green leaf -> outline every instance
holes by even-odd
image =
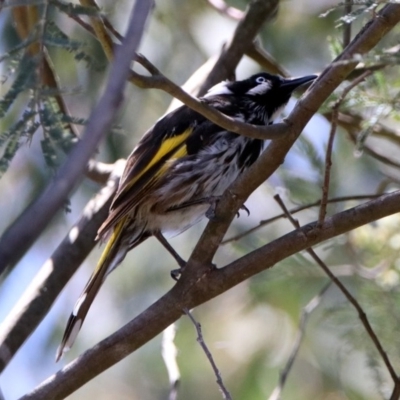
[[[17,75],[11,87],[0,102],[0,118],[3,118],[20,93],[24,91],[33,87],[35,79],[35,75],[36,63],[32,57],[26,56],[21,61],[18,67]]]

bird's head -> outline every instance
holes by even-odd
[[[310,75],[297,78],[285,78],[267,73],[258,73],[244,80],[236,81],[224,81],[211,88],[205,97],[230,95],[242,99],[250,104],[254,104],[254,108],[260,108],[269,121],[273,121],[274,118],[288,102],[292,93],[297,87],[310,82],[316,79],[318,75]]]

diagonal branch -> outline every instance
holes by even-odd
[[[98,229],[108,214],[109,208],[125,164],[125,160],[121,160],[116,163],[108,183],[86,206],[80,219],[72,228],[49,259],[45,263],[18,302],[0,326],[0,372],[3,371],[25,341],[36,328],[45,316],[61,291],[83,261],[96,244],[95,239]]]
[[[197,342],[199,343],[203,350],[212,367],[214,374],[216,377],[216,381],[223,395],[223,399],[232,400],[232,398],[224,383],[220,372],[207,345],[206,344],[203,337],[201,325],[195,319],[188,308],[184,308],[183,311],[189,318],[193,324],[196,330],[197,334]]]
[[[271,142],[259,159],[229,187],[216,206],[216,218],[208,223],[190,258],[186,268],[188,272],[200,265],[209,265],[237,211],[252,192],[266,180],[283,162],[286,155],[312,116],[326,99],[356,66],[358,62],[352,61],[355,54],[365,54],[375,46],[400,20],[400,5],[389,4],[380,11],[379,16],[369,22],[346,48],[342,54],[325,70],[302,99],[301,98],[287,119],[287,131],[283,138]]]
[[[204,103],[199,99],[190,95],[173,82],[166,77],[147,59],[142,54],[136,54],[136,61],[149,71],[152,76],[145,76],[131,71],[130,81],[141,88],[154,88],[162,90],[179,100],[186,105],[201,114],[214,123],[230,131],[243,135],[247,137],[265,140],[268,139],[279,139],[285,133],[286,127],[286,123],[279,123],[267,126],[262,126],[245,123],[230,117],[211,107]]]
[[[396,373],[392,364],[377,335],[372,327],[364,310],[357,300],[337,277],[332,272],[328,267],[315,252],[312,247],[308,247],[306,250],[313,259],[322,269],[331,280],[339,289],[350,303],[355,309],[362,324],[365,330],[370,337],[374,345],[387,368],[395,386],[400,386],[400,380]],[[295,228],[300,229],[299,222],[291,216],[286,207],[280,198],[277,195],[275,198],[284,211]],[[319,220],[317,224],[321,224]]]
[[[138,316],[119,330],[90,349],[49,378],[31,392],[24,396],[19,400],[56,400],[63,399],[99,374],[118,362],[149,341],[181,317],[183,308],[191,309],[225,292],[234,286],[262,271],[272,267],[277,263],[288,257],[308,248],[368,223],[400,211],[400,190],[380,197],[367,203],[339,213],[327,218],[319,229],[317,221],[295,230],[267,244],[221,269],[209,268],[198,265],[199,269],[194,269],[192,274],[184,273],[178,282],[171,290]]]
[[[221,246],[227,244],[231,242],[239,240],[246,236],[267,225],[282,218],[286,217],[286,213],[282,213],[275,216],[259,222],[259,224],[236,235],[226,239],[221,242]],[[379,197],[381,193],[377,194],[363,195],[344,196],[328,199],[326,203],[335,203],[356,200],[367,200]],[[307,209],[321,205],[321,200],[314,201],[315,202],[293,208],[289,210],[292,215]]]
[[[200,89],[198,95],[202,97],[210,87],[225,79],[232,77],[239,62],[248,48],[250,48],[263,23],[268,20],[273,18],[277,11],[279,0],[253,0],[249,5],[244,17],[239,23],[229,44],[223,50],[219,58],[216,62],[212,70]]]
[[[332,107],[331,126],[327,147],[326,151],[324,180],[322,190],[322,195],[320,208],[319,213],[319,222],[322,223],[325,217],[326,213],[328,199],[330,179],[330,175],[332,163],[332,156],[333,144],[336,132],[339,109],[341,105],[345,99],[347,95],[352,89],[363,81],[364,81],[366,77],[372,74],[372,70],[366,70],[365,72],[353,80],[350,84],[346,86],[341,94],[338,99]]]
[[[323,297],[333,282],[329,281],[320,291],[317,295],[312,298],[302,310],[301,314],[298,328],[295,340],[293,346],[292,351],[288,359],[284,368],[280,373],[279,382],[271,394],[268,400],[279,400],[281,397],[281,393],[285,385],[287,378],[295,360],[299,351],[301,345],[303,341],[306,326],[308,319],[310,315],[318,306],[320,304]]]
[[[125,41],[118,50],[110,72],[110,76],[103,96],[92,113],[85,130],[82,140],[73,148],[64,164],[60,168],[56,177],[33,203],[13,224],[3,235],[0,241],[0,275],[8,266],[17,262],[25,250],[29,248],[64,203],[76,185],[80,182],[87,166],[88,161],[95,151],[100,141],[110,128],[114,117],[123,100],[123,91],[130,69],[130,64],[138,48],[143,32],[146,20],[151,10],[152,1],[146,0],[138,0],[135,4]]]

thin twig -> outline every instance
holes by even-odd
[[[95,33],[97,40],[100,42],[104,52],[108,60],[111,61],[114,57],[113,43],[105,27],[104,22],[100,15],[89,16],[91,25]],[[95,0],[80,0],[80,4],[83,6],[93,8],[99,10],[99,8]]]
[[[323,270],[335,284],[354,308],[357,312],[359,318],[367,333],[371,339],[386,366],[395,385],[400,384],[400,381],[390,361],[388,356],[383,347],[378,337],[370,324],[366,313],[358,302],[336,276],[331,271],[325,263],[318,256],[310,246],[306,250],[314,260]],[[299,221],[292,217],[279,195],[274,196],[274,198],[281,207],[295,228],[300,229]]]
[[[208,3],[215,9],[220,13],[229,17],[235,20],[240,20],[244,17],[244,13],[240,10],[231,6],[228,6],[225,1],[221,0],[207,0]]]
[[[363,119],[360,115],[340,112],[338,115],[338,123],[342,128],[346,130],[353,143],[357,144],[357,134],[362,128],[362,123]],[[373,135],[387,139],[396,145],[400,145],[400,140],[399,133],[395,130],[393,130],[377,122],[372,128]],[[400,163],[394,161],[370,148],[368,145],[364,144],[362,149],[363,153],[367,154],[379,161],[387,165],[400,169]],[[324,117],[331,121],[331,112],[327,113],[323,113]]]
[[[231,242],[239,240],[265,226],[282,218],[286,218],[287,216],[284,212],[273,217],[269,218],[265,220],[261,220],[258,225],[243,232],[237,235],[231,237],[221,242],[221,246],[227,244]],[[369,200],[378,197],[382,194],[371,194],[369,195],[356,195],[344,196],[328,199],[326,203],[335,203],[349,201]],[[321,205],[321,200],[314,201],[315,202],[293,208],[290,211],[291,214],[295,214],[302,211]]]
[[[367,70],[362,74],[353,80],[350,84],[346,86],[338,99],[335,103],[332,108],[332,113],[330,134],[326,151],[325,165],[324,180],[322,189],[322,193],[321,206],[320,206],[318,222],[321,226],[324,221],[326,214],[327,204],[329,192],[330,175],[332,163],[332,157],[333,144],[336,131],[337,127],[337,122],[339,110],[340,107],[348,93],[356,86],[362,82],[366,77],[372,74],[373,71]]]
[[[362,115],[354,113],[348,110],[344,112],[339,112],[338,119],[338,123],[343,129],[348,130],[352,132],[358,132],[363,129],[362,125],[364,118]],[[379,122],[371,127],[372,134],[378,137],[383,138],[393,143],[393,144],[400,145],[400,129],[396,129],[390,128]],[[322,115],[330,121],[331,113],[323,113]]]
[[[120,34],[114,27],[106,16],[102,15],[102,19],[105,26],[121,43],[124,39],[123,35]]]
[[[201,96],[205,94],[209,88],[225,79],[231,79],[235,72],[236,68],[246,51],[251,45],[262,26],[265,22],[271,20],[275,15],[279,2],[278,0],[255,0],[250,2],[244,16],[240,21],[236,28],[231,40],[224,48],[214,66],[212,70],[200,89],[198,95]]]
[[[343,27],[343,48],[345,48],[351,41],[351,22],[344,22]],[[343,16],[345,16],[351,13],[353,1],[351,0],[345,0],[344,8],[343,12]]]
[[[317,295],[312,298],[302,310],[301,315],[299,320],[299,324],[297,332],[296,337],[293,344],[292,351],[288,359],[284,368],[280,373],[278,385],[275,388],[269,398],[269,400],[279,400],[283,389],[285,385],[288,375],[291,369],[296,358],[301,345],[305,334],[305,330],[308,319],[311,313],[317,308],[321,301],[324,295],[332,284],[330,280],[320,291]]]
[[[290,73],[273,58],[262,46],[259,40],[256,40],[246,49],[245,54],[256,62],[264,69],[273,74],[277,74],[283,77],[290,77]]]
[[[176,400],[178,392],[177,392],[180,380],[180,373],[176,358],[177,356],[177,349],[174,342],[176,332],[176,328],[175,324],[172,324],[164,330],[162,337],[162,356],[167,369],[170,385],[170,390],[168,400]]]
[[[152,76],[147,76],[136,73],[138,72],[131,71],[130,81],[139,87],[144,88],[155,88],[163,90],[179,100],[186,105],[204,116],[209,120],[229,131],[237,133],[247,137],[261,139],[275,139],[282,138],[286,132],[287,126],[286,122],[265,126],[254,125],[242,122],[228,116],[220,112],[216,109],[206,104],[197,98],[190,95],[162,74],[147,58],[140,54],[136,54],[136,61],[144,67]]]
[[[220,371],[218,369],[215,363],[212,355],[207,346],[205,342],[202,334],[201,325],[195,320],[188,308],[184,308],[183,311],[190,319],[194,325],[197,333],[197,342],[199,343],[211,365],[213,370],[216,377],[216,381],[223,395],[223,398],[227,400],[233,400],[229,392],[226,388],[223,382]]]
[[[144,56],[136,53],[136,61],[140,64],[149,72],[151,76],[145,76],[131,70],[129,81],[139,87],[148,89],[152,88],[161,89],[216,124],[228,130],[248,137],[262,139],[271,139],[281,138],[285,132],[287,126],[283,123],[267,126],[259,126],[245,123],[231,118],[197,99],[186,92],[166,77]],[[257,0],[250,4],[245,17],[239,24],[230,43],[216,62],[199,91],[200,95],[204,94],[213,84],[217,83],[231,75],[228,71],[233,72],[249,45],[250,47],[263,22],[275,11],[277,0],[270,1],[267,5],[263,0]],[[113,57],[113,43],[105,28],[108,20],[92,17],[91,22],[104,52],[110,61]],[[94,0],[80,0],[82,5],[99,8]]]
[[[111,164],[105,163],[91,159],[88,164],[87,169],[86,176],[93,181],[101,184],[105,184],[108,180],[113,170],[115,169],[116,163]]]
[[[322,187],[322,192],[321,203],[319,211],[318,223],[321,225],[323,224],[326,214],[328,199],[329,191],[330,175],[332,163],[332,152],[334,139],[337,127],[337,118],[338,108],[334,107],[332,110],[332,114],[331,127],[327,146],[325,160],[325,164],[324,181]]]

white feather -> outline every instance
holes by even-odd
[[[264,82],[259,84],[248,91],[247,94],[256,95],[262,95],[266,93],[271,87],[271,82],[267,81]]]
[[[221,95],[225,94],[230,95],[234,93],[226,86],[230,83],[232,82],[228,81],[223,81],[210,88],[204,97],[208,97],[217,95]]]

